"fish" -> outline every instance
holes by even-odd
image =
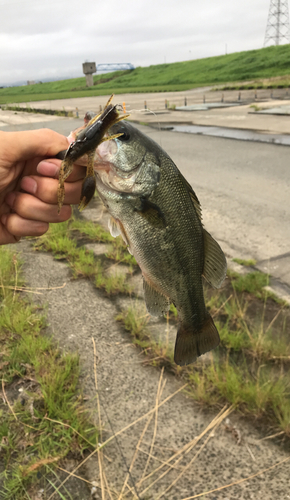
[[[111,216],[109,226],[111,234],[115,237],[121,234],[130,252],[135,258],[142,272],[144,296],[148,312],[154,316],[165,315],[172,303],[177,309],[179,322],[174,353],[174,362],[180,366],[192,363],[201,355],[218,346],[220,341],[219,334],[211,316],[205,305],[202,276],[215,288],[219,288],[225,279],[227,268],[226,258],[220,246],[203,226],[200,203],[193,189],[166,152],[154,141],[129,122],[123,121],[112,126],[109,131],[115,138],[102,143],[96,150],[94,168],[96,175],[96,188],[99,195]]]

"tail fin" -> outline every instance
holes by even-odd
[[[193,363],[197,357],[211,350],[219,345],[220,339],[218,332],[214,324],[212,317],[208,314],[203,324],[201,330],[195,331],[191,328],[182,324],[181,324],[177,334],[174,357],[175,363],[181,366]]]

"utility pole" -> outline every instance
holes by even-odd
[[[268,45],[272,40],[276,45],[280,45],[283,43],[289,43],[290,39],[289,21],[289,17],[288,0],[270,0],[270,5],[265,35],[264,46]]]

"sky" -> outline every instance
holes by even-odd
[[[270,0],[244,0],[239,2],[231,0],[167,0],[163,2],[156,0],[84,0],[0,0],[0,86],[28,80],[57,79],[82,76],[82,63],[89,60],[98,63],[117,63],[130,62],[136,67],[196,59],[230,53],[259,48],[263,47]]]

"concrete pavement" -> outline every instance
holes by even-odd
[[[156,125],[165,123],[176,124],[189,124],[231,128],[256,131],[266,134],[290,134],[290,121],[288,116],[281,116],[274,114],[265,116],[260,110],[290,105],[290,97],[285,89],[265,90],[258,90],[256,96],[254,89],[240,92],[242,100],[238,100],[239,91],[213,92],[211,87],[207,87],[178,92],[168,92],[121,94],[115,95],[114,102],[126,106],[126,111],[130,113],[132,120]],[[40,101],[27,104],[39,108],[71,111],[75,112],[77,107],[81,118],[87,110],[99,111],[100,107],[104,106],[109,96],[93,96],[81,98],[61,99],[50,101]],[[219,108],[197,111],[178,111],[170,108],[183,106],[186,98],[188,107],[194,104],[212,103],[216,105],[221,104],[222,99],[226,105],[233,103],[234,107]],[[25,107],[27,103],[18,104]],[[167,109],[165,109],[165,101],[167,101]],[[258,112],[254,111],[258,108]]]

